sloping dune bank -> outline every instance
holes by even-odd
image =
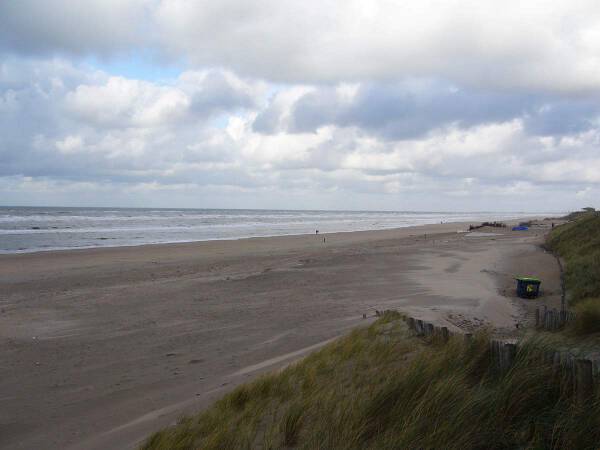
[[[4,406],[0,411],[0,448],[132,448],[150,434],[185,414],[199,410],[233,387],[266,371],[280,367],[320,347],[353,328],[371,323],[376,310],[398,309],[422,318],[469,330],[487,324],[501,334],[513,334],[517,324],[531,320],[531,305],[513,298],[513,275],[526,273],[543,278],[544,301],[551,305],[561,299],[556,260],[538,246],[549,223],[542,222],[525,233],[493,228],[474,235],[462,234],[469,224],[444,224],[383,231],[294,236],[239,240],[0,256],[0,361],[0,395]]]
[[[438,332],[421,337],[420,327],[412,327],[413,321],[397,312],[389,311],[367,328],[358,329],[285,369],[262,376],[252,382],[243,384],[206,409],[150,436],[143,446],[143,450],[210,450],[260,448],[335,449],[410,449],[417,448],[458,450],[471,449],[561,448],[595,449],[600,438],[600,404],[594,400],[592,383],[584,383],[578,368],[575,373],[568,364],[554,365],[554,358],[548,359],[548,341],[530,333],[518,344],[492,345],[486,332],[448,334],[437,328]],[[579,361],[574,366],[583,367]]]

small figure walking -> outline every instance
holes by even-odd
[[[324,236],[323,238],[323,243],[327,242],[326,241],[326,239]]]
[[[317,228],[316,233],[317,236],[319,234],[319,230]]]

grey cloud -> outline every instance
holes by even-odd
[[[259,112],[252,124],[252,127],[255,132],[266,134],[274,134],[281,130],[281,116],[283,112],[280,107],[271,102],[270,104]]]
[[[331,125],[342,127],[355,127],[388,140],[415,139],[423,136],[435,129],[452,125],[464,128],[490,123],[522,119],[527,132],[532,135],[553,136],[577,133],[598,127],[600,112],[600,103],[594,98],[566,98],[562,96],[485,91],[454,87],[448,83],[432,82],[416,86],[406,83],[362,83],[351,100],[339,95],[334,87],[321,87],[300,97],[291,107],[289,124],[285,131],[296,133],[314,132],[322,126]],[[281,115],[286,112],[271,104],[256,117],[254,131],[270,134],[281,131]]]
[[[89,0],[85,1],[61,0],[38,1],[34,0],[0,1],[0,49],[14,53],[40,55],[58,53],[108,55],[118,52],[128,52],[135,48],[149,43],[143,28],[148,24],[151,2],[144,0]]]
[[[550,136],[563,135],[584,132],[593,128],[597,128],[600,123],[600,98],[575,98],[573,99],[558,99],[555,101],[548,101],[529,113],[524,120],[525,125],[528,131],[532,134]]]
[[[255,93],[249,92],[233,85],[222,72],[214,71],[210,71],[200,85],[202,87],[194,89],[192,96],[192,103],[191,107],[194,112],[201,115],[208,115],[212,113],[238,109],[239,108],[251,108],[256,106],[257,100]]]
[[[387,139],[409,139],[422,136],[433,129],[453,124],[463,127],[468,127],[485,123],[504,121],[519,117],[529,108],[532,100],[531,96],[486,92],[458,89],[446,84],[433,83],[425,89],[414,89],[404,85],[378,84],[362,84],[350,102],[339,98],[332,88],[324,88],[303,96],[293,107],[290,132],[310,132],[324,125],[355,126],[377,134]]]
[[[291,115],[290,132],[311,132],[324,125],[333,124],[339,121],[343,121],[342,117],[347,107],[341,103],[333,88],[321,88],[315,92],[311,92],[303,96],[293,105]]]

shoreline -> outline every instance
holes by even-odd
[[[49,253],[55,253],[102,250],[123,249],[131,249],[147,247],[192,245],[196,244],[220,242],[234,242],[252,240],[278,238],[310,236],[332,236],[356,233],[367,233],[390,232],[428,227],[435,227],[439,225],[469,225],[477,222],[469,221],[459,221],[455,222],[449,221],[441,223],[432,223],[389,228],[373,229],[363,229],[344,231],[320,232],[318,235],[310,233],[299,233],[267,235],[234,237],[230,238],[220,238],[197,240],[187,240],[137,244],[76,247],[61,247],[44,249],[22,250],[10,251],[0,250],[0,258],[15,255],[25,255]],[[543,220],[541,216],[525,216],[504,221],[508,226],[523,220]],[[467,232],[468,230],[460,230]]]
[[[7,251],[0,250],[0,256],[5,255],[25,254],[51,252],[58,252],[84,250],[106,249],[125,248],[134,248],[148,246],[166,246],[182,244],[195,244],[207,242],[224,241],[240,241],[252,239],[259,239],[283,237],[306,236],[313,236],[317,234],[303,233],[292,233],[290,234],[262,235],[225,238],[220,238],[196,240],[187,240],[147,243],[137,244],[96,246],[76,247],[60,247],[43,249]],[[390,231],[434,225],[437,224],[422,224],[420,225],[408,225],[404,227],[397,227],[377,229],[363,229],[344,231],[320,232],[319,236],[333,235],[337,234],[348,233]],[[445,222],[449,224],[454,223],[469,223],[467,222]]]
[[[96,245],[65,247],[33,248],[34,249],[0,250],[0,256],[5,255],[22,254],[79,250],[86,250],[110,248],[118,248],[125,247],[129,248],[150,245],[160,245],[187,244],[203,242],[224,241],[236,241],[248,239],[293,236],[311,235],[312,233],[301,232],[297,233],[272,234],[246,235],[231,237],[210,238],[204,239],[177,240],[161,242],[146,242],[138,244],[134,243],[121,245]],[[481,217],[470,221],[459,220],[455,221],[435,222],[383,228],[366,228],[350,230],[334,231],[326,231],[319,233],[323,235],[329,234],[386,231],[398,230],[408,228],[423,227],[442,224],[451,224],[482,223]],[[505,219],[486,218],[487,221],[502,221],[508,223],[524,220],[541,220],[543,216],[531,215],[525,215]],[[40,231],[53,232],[53,230],[42,230]],[[104,241],[108,239],[98,239]],[[314,224],[319,227],[318,223]]]

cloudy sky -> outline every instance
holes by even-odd
[[[463,1],[309,0],[297,1],[179,0],[8,0],[0,2],[0,205],[47,205],[325,209],[562,211],[595,204],[600,192],[600,5],[599,1]]]

